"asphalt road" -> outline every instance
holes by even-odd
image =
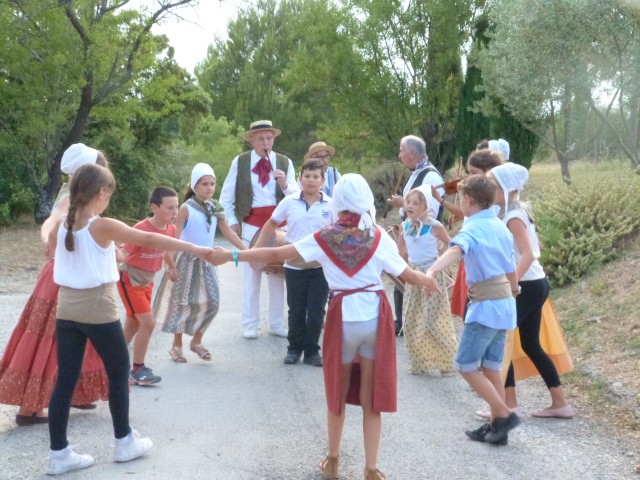
[[[258,340],[244,340],[239,320],[240,290],[240,270],[229,264],[219,267],[222,309],[203,339],[214,359],[207,363],[188,351],[186,364],[173,364],[168,354],[172,337],[157,330],[152,338],[147,362],[163,380],[152,387],[131,387],[131,424],[156,444],[146,457],[122,465],[111,462],[113,437],[107,402],[101,402],[95,411],[72,411],[68,436],[78,452],[91,454],[97,459],[94,467],[65,475],[71,479],[160,479],[291,480],[320,479],[317,465],[326,452],[325,400],[321,368],[299,364],[291,367],[281,363],[287,347],[286,339],[268,336],[265,316]],[[523,425],[512,433],[506,448],[470,442],[462,431],[480,425],[473,412],[483,404],[457,375],[439,378],[410,375],[403,338],[398,339],[399,412],[383,415],[383,435],[378,467],[391,479],[637,479],[633,471],[635,452],[623,439],[615,438],[605,424],[595,424],[580,417],[568,421],[526,418]],[[0,411],[0,480],[44,478],[48,446],[47,426],[14,427],[13,420],[17,407],[1,406]],[[348,407],[341,456],[341,479],[361,479],[364,460],[361,433],[361,413],[357,407]],[[29,293],[0,296],[0,347],[2,351]],[[520,402],[527,413],[545,406],[549,397],[539,379],[519,384]],[[263,311],[266,294],[263,287]]]

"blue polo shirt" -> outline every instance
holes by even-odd
[[[466,273],[466,281],[468,286],[515,271],[514,242],[512,234],[498,217],[493,209],[486,209],[466,218],[459,234],[450,240],[450,246],[457,245],[462,249]],[[465,323],[477,322],[494,329],[513,329],[517,326],[516,315],[516,307],[514,297],[504,299],[473,302],[469,305],[465,319]]]

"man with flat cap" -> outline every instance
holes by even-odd
[[[331,165],[333,156],[335,155],[335,148],[321,141],[313,143],[304,157],[304,161],[310,158],[316,158],[321,160],[324,166],[323,170],[325,178],[325,182],[323,186],[323,192],[331,198],[336,182],[340,179],[341,175],[335,166]]]
[[[220,201],[225,211],[225,215],[231,228],[240,235],[245,245],[249,246],[256,232],[270,219],[275,207],[285,196],[299,191],[292,161],[285,156],[272,151],[274,140],[282,132],[273,126],[270,120],[261,120],[251,123],[249,130],[243,133],[244,139],[251,144],[252,150],[241,154],[234,158],[220,194]],[[242,336],[247,339],[254,339],[258,337],[258,326],[260,322],[260,286],[262,273],[252,269],[249,263],[243,263],[243,294],[241,319],[244,331]],[[269,294],[269,333],[276,336],[287,337],[287,330],[284,324],[284,278],[270,273],[267,277]]]

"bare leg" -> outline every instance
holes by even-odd
[[[47,415],[44,411],[44,409],[35,410],[31,410],[20,407],[18,411],[18,415],[29,416],[44,417],[46,419]]]
[[[331,457],[339,457],[341,439],[345,417],[346,397],[347,397],[350,381],[352,363],[347,364],[343,364],[341,373],[342,381],[342,388],[341,411],[341,415],[335,415],[329,411],[327,412],[328,438],[329,450],[328,455]]]
[[[139,329],[139,325],[138,320],[134,317],[126,316],[123,328],[126,345],[130,345],[129,344]]]
[[[511,412],[504,401],[504,387],[500,376],[500,372],[486,369],[482,369],[482,371],[468,372],[460,372],[463,377],[476,393],[490,405],[491,411],[491,418],[501,417],[505,418],[509,416]]]
[[[562,386],[557,386],[559,387],[554,387],[549,389],[550,395],[551,395],[552,403],[549,408],[552,409],[561,408],[567,406],[567,403]]]
[[[380,444],[381,434],[381,413],[373,411],[373,374],[375,361],[361,357],[361,374],[360,399],[363,411],[363,431],[365,454],[365,468],[375,470],[377,463],[377,456]]]
[[[182,349],[182,334],[174,334],[174,336],[173,347]]]
[[[133,362],[137,364],[143,364],[145,360],[147,350],[150,338],[153,332],[155,325],[155,319],[152,312],[136,315],[137,323],[138,328],[133,341]],[[127,332],[125,328],[125,338],[129,343],[130,339],[126,338]]]
[[[193,347],[202,343],[204,332],[199,331],[194,334],[190,343],[190,347],[193,348]]]
[[[515,387],[505,387],[505,402],[510,409],[517,408],[518,404]]]

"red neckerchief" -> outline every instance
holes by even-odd
[[[270,173],[273,169],[271,163],[267,158],[263,157],[256,164],[251,171],[257,174],[259,182],[264,188],[270,179]]]
[[[339,221],[322,229],[314,234],[315,239],[324,252],[335,265],[348,276],[352,277],[362,269],[375,253],[381,238],[381,231],[376,227],[372,233],[369,229],[363,231],[358,228],[360,215],[340,212]]]

